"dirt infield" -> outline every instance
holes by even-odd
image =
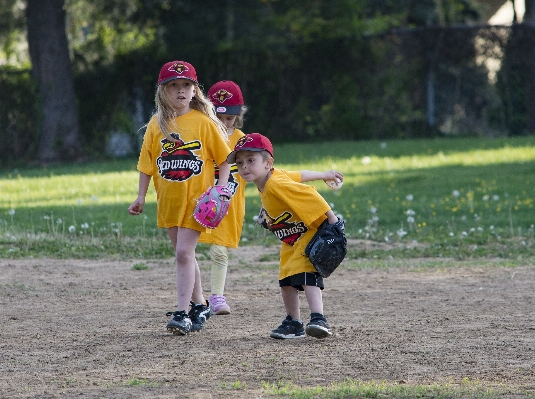
[[[325,312],[334,331],[334,337],[322,341],[311,338],[284,341],[269,339],[269,333],[285,316],[278,288],[276,263],[260,261],[278,252],[277,247],[243,247],[233,253],[227,283],[227,298],[233,312],[227,316],[213,316],[202,332],[179,337],[167,333],[165,312],[175,309],[175,272],[172,260],[144,261],[149,270],[131,270],[136,261],[30,259],[26,260],[0,259],[0,398],[247,398],[268,397],[263,383],[292,382],[302,387],[325,386],[350,378],[364,381],[377,380],[400,384],[459,383],[470,380],[489,386],[504,386],[535,393],[535,268],[529,265],[513,268],[498,267],[491,261],[482,261],[468,267],[449,262],[446,267],[424,268],[424,261],[407,262],[410,267],[366,268],[366,261],[358,261],[359,269],[343,265],[327,280],[324,294]],[[205,289],[209,287],[208,262],[201,261]],[[307,303],[302,296],[302,314],[308,318]]]

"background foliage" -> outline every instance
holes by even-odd
[[[209,0],[205,1],[129,0],[108,1],[66,0],[67,26],[81,127],[80,159],[100,159],[113,134],[119,132],[129,136],[132,144],[126,152],[137,153],[144,126],[152,113],[156,78],[162,64],[173,59],[187,60],[195,66],[201,83],[206,90],[218,80],[231,79],[240,85],[250,109],[244,131],[259,131],[279,143],[288,142],[433,137],[441,135],[502,136],[532,133],[528,121],[526,82],[530,80],[528,60],[521,56],[525,48],[535,47],[535,37],[529,27],[515,28],[482,26],[486,9],[483,3],[472,0],[373,1],[367,0]],[[24,48],[24,0],[0,0],[0,40],[3,56],[11,66],[0,73],[0,99],[3,112],[0,118],[0,158],[3,165],[33,162],[37,145],[32,144],[39,133],[39,98],[32,94],[33,86],[28,74],[30,64]],[[493,79],[489,78],[486,60],[499,60],[502,66]],[[13,137],[19,137],[25,146],[10,144]]]

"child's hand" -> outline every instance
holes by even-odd
[[[145,198],[141,197],[139,197],[129,206],[128,210],[129,214],[134,215],[138,215],[142,213],[143,211],[144,206],[145,202]]]
[[[324,172],[324,176],[323,178],[324,182],[333,181],[333,180],[336,181],[341,180],[339,181],[343,182],[343,174],[340,172],[334,170],[330,170],[326,172]]]

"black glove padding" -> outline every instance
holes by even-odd
[[[327,218],[320,226],[315,234],[305,249],[305,253],[309,258],[311,262],[317,271],[322,277],[326,278],[338,267],[345,257],[347,252],[347,241],[344,234],[345,226],[344,221],[339,219],[337,223],[330,225]]]

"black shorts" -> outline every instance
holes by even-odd
[[[317,273],[304,272],[302,273],[296,274],[285,278],[279,281],[279,287],[289,286],[293,287],[300,291],[304,291],[303,287],[304,285],[311,286],[317,286],[322,290],[324,289],[323,278]]]

